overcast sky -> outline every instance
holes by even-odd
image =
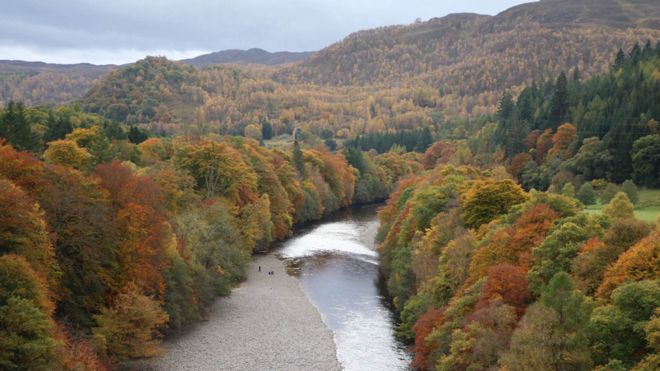
[[[94,63],[128,63],[149,55],[164,55],[172,59],[191,57],[212,51],[258,47],[271,51],[311,51],[320,49],[358,30],[386,25],[411,23],[418,17],[424,20],[458,12],[473,12],[483,14],[496,14],[514,5],[532,0],[464,0],[460,1],[440,0],[3,0],[0,9],[0,59],[35,60],[57,63],[89,62]]]

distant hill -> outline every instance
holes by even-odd
[[[359,85],[384,84],[391,86],[423,83],[440,90],[441,94],[460,97],[486,94],[481,100],[492,100],[501,90],[557,75],[562,70],[570,71],[578,66],[584,77],[607,71],[617,50],[621,48],[628,49],[636,42],[643,44],[648,38],[653,42],[660,40],[660,7],[657,0],[544,0],[513,7],[495,16],[471,14],[455,14],[409,25],[392,26],[358,32],[316,53],[300,64],[289,67],[278,73],[276,77],[279,81],[290,83],[312,83],[332,85]]]
[[[268,65],[272,66],[298,62],[303,61],[313,54],[313,52],[289,52],[285,51],[272,53],[262,49],[257,48],[253,48],[248,50],[240,50],[234,49],[221,51],[203,55],[190,59],[181,60],[182,62],[201,67],[217,64],[247,64]]]
[[[12,100],[22,101],[29,105],[60,104],[81,98],[99,79],[118,67],[113,65],[71,64],[52,64],[40,62],[31,62],[8,60],[0,60],[0,105]]]

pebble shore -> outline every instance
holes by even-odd
[[[220,298],[210,310],[207,321],[201,323],[187,333],[164,342],[165,353],[160,357],[133,365],[142,370],[287,370],[341,370],[336,355],[336,350],[332,332],[324,324],[319,313],[309,301],[295,278],[286,273],[284,263],[272,254],[254,257],[249,266],[248,278],[226,298]],[[274,275],[269,275],[268,271],[274,271]]]

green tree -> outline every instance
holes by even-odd
[[[621,189],[628,197],[633,204],[637,204],[639,200],[638,188],[632,180],[626,180],[622,185]]]
[[[131,143],[138,144],[142,143],[148,139],[148,135],[143,131],[137,127],[135,126],[131,126],[129,130],[128,137]]]
[[[633,173],[633,178],[635,183],[649,187],[656,187],[660,186],[660,134],[656,134],[643,137],[634,142],[632,149]]]
[[[294,141],[293,154],[293,159],[294,165],[300,177],[303,178],[305,177],[305,170],[304,157],[298,141],[296,141],[298,140]]]
[[[518,328],[513,334],[509,353],[504,356],[502,360],[503,366],[512,371],[523,370],[590,370],[592,365],[590,353],[586,339],[588,321],[592,310],[592,305],[589,299],[575,289],[575,284],[569,275],[563,271],[554,275],[543,292],[539,301],[528,309]]]
[[[584,182],[576,194],[576,198],[581,201],[585,206],[594,205],[597,200],[597,196],[590,182]]]
[[[575,188],[571,182],[566,182],[562,188],[562,195],[573,198],[574,196],[575,198]]]
[[[22,257],[10,254],[0,256],[0,368],[4,370],[50,370],[59,368],[58,349],[60,345],[55,338],[55,325],[50,316],[53,306],[48,299],[46,289],[27,261]]]
[[[268,140],[272,139],[273,133],[272,126],[268,121],[264,121],[262,124],[262,136],[263,140]]]
[[[620,192],[620,188],[615,184],[613,183],[608,183],[604,190],[601,192],[600,196],[600,200],[602,204],[607,204]]]
[[[652,341],[647,342],[644,326],[651,320],[654,313],[660,306],[660,280],[648,280],[624,284],[612,292],[612,304],[599,307],[593,311],[589,325],[589,341],[594,360],[598,364],[605,364],[613,360],[618,360],[628,367],[634,365],[647,351],[648,345],[653,346]]]
[[[9,102],[2,115],[0,115],[0,137],[3,137],[18,150],[32,151],[36,149],[38,145],[37,137],[32,131],[32,124],[29,119],[24,105],[20,103]]]
[[[569,104],[568,99],[568,81],[565,72],[562,71],[556,81],[554,94],[551,101],[550,116],[550,126],[555,127],[564,122],[567,118]]]

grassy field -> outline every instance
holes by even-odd
[[[660,216],[660,189],[651,190],[645,189],[639,191],[639,201],[635,209],[635,216],[639,219],[651,223],[655,223]],[[585,211],[596,214],[601,213],[605,205],[600,204],[587,206]]]

